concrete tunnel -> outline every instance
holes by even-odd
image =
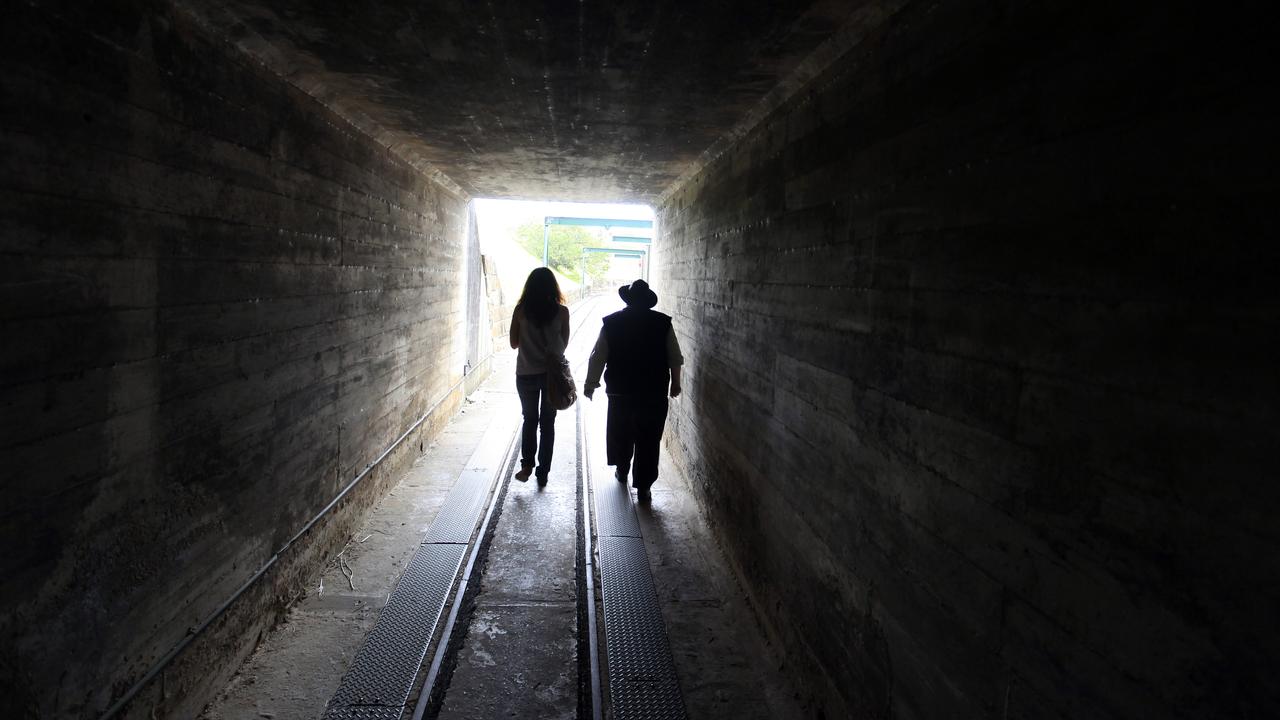
[[[340,3],[326,0],[18,0],[0,22],[2,363],[0,713],[3,718],[267,718],[659,717],[943,719],[1263,718],[1280,716],[1280,600],[1277,186],[1272,37],[1257,8],[1182,4],[895,0]],[[513,364],[504,339],[514,290],[494,288],[478,243],[473,201],[483,198],[648,203],[656,218],[650,279],[685,354],[683,396],[671,401],[654,501],[638,505],[600,458],[602,396],[558,415],[556,469],[546,489],[512,482]],[[574,352],[586,352],[614,295],[573,298]],[[444,556],[441,586],[415,596],[416,571]],[[400,674],[394,692],[362,687]]]

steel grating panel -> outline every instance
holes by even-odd
[[[679,687],[676,683],[634,682],[614,682],[611,679],[610,686],[614,720],[650,720],[682,719],[687,717]]]
[[[613,716],[616,720],[685,718],[686,714],[643,541],[637,537],[601,536],[598,541],[609,677]]]
[[[434,520],[423,542],[427,544],[436,543],[468,543],[488,499],[493,474],[486,471],[465,470],[460,475]]]
[[[396,710],[396,718],[410,693],[412,683],[420,667],[466,549],[466,545],[420,545],[413,557],[335,693],[324,716],[326,720],[342,718],[383,718],[377,712],[383,708]]]
[[[378,706],[370,707],[352,707],[330,708],[324,716],[324,720],[400,720],[404,710],[403,706],[392,706],[388,707]]]
[[[596,480],[592,483],[595,497],[597,534],[602,537],[610,536],[638,538],[642,536],[633,510],[630,493],[626,484],[618,482],[611,475],[604,479]]]

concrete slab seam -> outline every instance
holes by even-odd
[[[603,716],[603,699],[599,653],[595,582],[596,565],[593,558],[590,486],[590,466],[583,414],[583,406],[580,402],[576,409],[576,429],[579,440],[577,458],[579,476],[577,486],[579,510],[578,517],[578,547],[579,561],[576,573],[579,593],[578,604],[580,616],[579,635],[580,673],[585,662],[588,677],[580,679],[580,693],[579,714],[584,717],[589,709],[591,720],[600,720]],[[587,654],[583,657],[583,645]],[[581,687],[584,681],[588,687]]]

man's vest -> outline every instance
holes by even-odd
[[[667,315],[646,309],[628,308],[607,316],[603,320],[605,338],[608,345],[608,356],[604,377],[607,393],[629,395],[656,394],[664,397],[668,390],[669,376],[666,339],[673,320]]]

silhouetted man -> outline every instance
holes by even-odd
[[[657,303],[657,296],[642,279],[618,290],[627,308],[603,318],[603,326],[590,358],[584,393],[590,400],[603,372],[609,402],[606,438],[608,464],[616,468],[615,477],[624,484],[630,471],[638,500],[650,501],[650,487],[657,478],[659,446],[668,410],[667,396],[674,398],[680,394],[682,357],[669,316],[650,309]]]

